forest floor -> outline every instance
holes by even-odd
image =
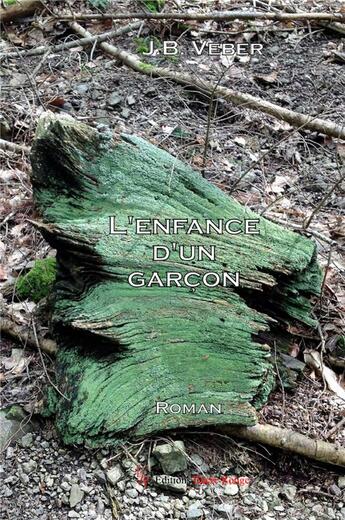
[[[314,312],[319,324],[317,331],[294,325],[294,342],[287,346],[287,354],[304,364],[304,349],[323,350],[324,360],[335,370],[334,377],[344,385],[341,368],[345,355],[338,350],[345,323],[344,184],[338,182],[344,174],[345,150],[344,142],[288,125],[256,111],[218,99],[210,112],[210,98],[169,81],[147,77],[128,69],[97,46],[79,47],[77,37],[66,22],[51,20],[46,11],[4,26],[1,54],[43,45],[52,46],[75,39],[75,47],[68,50],[5,59],[0,62],[1,96],[1,138],[30,148],[38,118],[43,111],[65,112],[93,126],[104,125],[117,132],[134,133],[163,148],[204,174],[210,181],[258,213],[291,226],[302,227],[306,217],[312,217],[308,230],[316,244],[320,264],[325,270],[322,298],[316,302]],[[190,465],[185,475],[188,489],[181,495],[160,489],[150,480],[146,488],[137,479],[134,465],[146,466],[153,445],[160,437],[118,450],[79,450],[62,446],[50,420],[37,419],[31,434],[5,449],[0,471],[3,481],[1,519],[61,520],[69,518],[99,519],[234,518],[245,520],[345,518],[345,493],[340,471],[288,454],[238,441],[210,432],[184,433],[175,437],[184,441]],[[313,23],[228,22],[192,22],[192,32],[175,23],[145,21],[137,31],[116,38],[116,45],[140,56],[153,36],[158,47],[162,41],[179,38],[180,55],[145,57],[147,62],[190,73],[310,115],[323,117],[343,125],[345,116],[344,61],[335,59],[334,51],[343,54],[345,36]],[[37,219],[32,197],[29,153],[24,151],[0,150],[2,169],[0,175],[0,283],[2,311],[14,321],[30,328],[34,319],[43,333],[49,327],[33,301],[18,301],[15,295],[15,279],[33,266],[34,260],[55,254],[29,221]],[[336,442],[345,448],[345,429],[336,427],[345,415],[345,405],[306,364],[287,381],[276,363],[278,385],[260,414],[261,421],[290,428],[315,438]],[[17,403],[34,418],[50,379],[55,377],[52,358],[2,336],[1,361],[2,408]],[[232,59],[193,52],[192,41],[201,37],[218,44],[225,41],[262,44],[262,54]],[[191,475],[199,472],[212,476],[236,475],[250,478],[250,486],[195,485]],[[312,2],[299,0],[285,3],[306,10],[339,10],[343,2]],[[111,2],[107,12],[143,9],[143,2]],[[101,33],[115,26],[105,19],[81,24],[93,33]],[[113,487],[106,483],[105,473],[116,464],[122,476]],[[198,8],[213,10],[232,7],[229,2],[200,2]],[[89,2],[68,2],[74,12],[93,12]],[[192,8],[194,3],[166,1],[164,10]],[[58,1],[59,11],[70,12],[66,2]],[[238,1],[236,6],[253,7],[253,2]],[[58,2],[45,2],[53,9]],[[116,27],[129,22],[121,19]],[[338,360],[338,369],[331,361]]]

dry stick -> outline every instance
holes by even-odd
[[[327,439],[332,436],[340,429],[345,425],[345,417],[343,417],[326,435],[325,438]]]
[[[5,150],[7,150],[15,152],[23,152],[28,153],[30,150],[30,148],[24,145],[20,145],[6,140],[0,139],[0,149]]]
[[[283,9],[286,12],[295,13],[295,10],[291,7],[285,4],[278,2],[270,2],[268,5],[265,1],[257,0],[257,4],[267,9],[273,9],[276,13]],[[332,31],[338,32],[345,35],[345,25],[338,22],[333,22],[321,21],[317,24],[324,28],[334,30]]]
[[[42,46],[27,50],[10,52],[0,56],[1,60],[8,58],[18,57],[37,56],[47,53],[52,54],[72,48],[80,45],[85,46],[94,43],[104,42],[108,38],[115,37],[127,33],[140,27],[141,22],[134,22],[118,29],[92,36],[92,34],[88,37],[63,43],[52,47],[46,46]]]
[[[326,201],[332,194],[345,178],[345,174],[344,173],[326,194],[321,200],[319,203],[314,209],[310,215],[306,220],[303,226],[304,229],[306,230],[309,226],[313,218],[317,213],[323,206]]]
[[[280,120],[284,120],[294,126],[300,127],[302,126],[306,129],[322,133],[337,138],[345,139],[345,126],[341,126],[328,120],[306,115],[293,111],[251,95],[220,86],[215,88],[214,83],[199,79],[194,76],[187,73],[176,72],[165,68],[155,66],[142,62],[134,55],[118,48],[113,45],[103,42],[100,47],[113,56],[119,59],[125,64],[134,70],[150,76],[170,79],[182,85],[192,85],[196,87],[200,90],[209,94],[214,90],[218,96],[229,100],[236,105],[244,105],[248,108],[266,113]],[[76,22],[72,22],[70,25],[72,29],[84,37],[88,37],[92,35]]]
[[[91,14],[76,13],[72,15],[67,15],[56,13],[55,18],[61,20],[86,20],[109,19],[148,19],[171,20],[195,20],[200,21],[211,20],[220,21],[243,20],[250,20],[257,19],[281,21],[317,20],[328,21],[345,21],[345,13],[309,12],[294,12],[292,13],[280,12],[242,11],[224,11],[203,13],[193,12],[183,13],[179,12],[161,13],[147,13],[143,12],[125,13],[89,13]]]
[[[340,446],[320,440],[310,438],[305,435],[283,428],[281,428],[266,424],[258,424],[252,427],[238,426],[225,426],[221,427],[221,431],[229,434],[238,437],[254,442],[266,444],[270,446],[290,451],[303,456],[325,463],[341,466],[345,466],[345,449]]]
[[[11,320],[7,318],[3,318],[1,324],[1,333],[9,336],[16,340],[24,343],[33,348],[37,346],[35,335],[28,331],[27,327],[23,327],[17,324]],[[41,349],[45,352],[50,355],[55,355],[57,351],[57,346],[55,341],[51,339],[45,338],[37,339]]]
[[[205,172],[207,157],[207,151],[209,142],[209,138],[211,129],[212,116],[212,112],[214,104],[215,91],[217,87],[222,79],[225,73],[225,69],[224,71],[220,76],[217,81],[211,93],[209,103],[206,132],[204,149],[202,166],[201,173],[202,176],[205,177]]]
[[[40,0],[17,0],[13,4],[6,7],[0,7],[0,22],[5,22],[13,20],[17,18],[22,17],[29,15],[33,13],[38,9],[43,9],[44,6]]]
[[[304,228],[300,225],[288,222],[285,221],[285,220],[269,216],[270,215],[265,215],[265,218],[270,221],[280,225],[284,225],[302,233],[303,234],[308,234],[313,236],[321,241],[322,241],[331,245],[332,246],[337,246],[341,248],[337,243],[337,242],[316,231]]]
[[[70,399],[62,393],[58,387],[54,384],[49,375],[46,367],[41,348],[37,335],[35,324],[34,320],[32,320],[32,326],[34,335],[35,343],[37,347],[40,357],[45,374],[48,381],[51,385],[62,397],[68,401],[70,401]]]

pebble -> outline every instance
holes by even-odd
[[[193,504],[188,508],[187,513],[187,519],[189,520],[202,518],[203,516],[203,512],[201,508],[200,508],[198,504]]]
[[[83,492],[78,484],[72,484],[69,497],[69,503],[70,507],[74,507],[83,500],[84,494],[84,492]]]
[[[332,495],[339,496],[343,493],[342,492],[341,489],[335,484],[333,484],[329,487],[329,491]]]
[[[22,467],[23,471],[27,474],[29,474],[35,470],[37,466],[37,464],[34,460],[30,459],[29,461],[22,464]]]
[[[340,476],[338,479],[338,487],[341,489],[345,488],[345,476]]]
[[[24,448],[28,448],[32,446],[33,442],[33,436],[31,432],[27,433],[19,440],[19,444]]]
[[[224,489],[224,493],[225,495],[234,496],[238,494],[239,490],[239,488],[237,484],[227,484]]]
[[[114,107],[118,105],[122,102],[122,98],[115,92],[114,92],[109,96],[108,100],[108,104],[109,106]]]
[[[129,95],[127,98],[127,104],[130,106],[134,105],[136,102],[136,100],[134,96],[133,95]]]
[[[107,479],[112,486],[114,486],[116,485],[118,481],[120,481],[123,476],[123,472],[119,464],[117,464],[117,465],[109,469],[106,473],[106,475]]]
[[[126,490],[126,495],[130,498],[134,499],[138,497],[138,492],[137,490],[133,488],[130,488]]]
[[[284,484],[282,489],[282,493],[281,494],[286,497],[289,501],[293,502],[293,501],[295,498],[297,491],[297,490],[296,486],[289,484]]]

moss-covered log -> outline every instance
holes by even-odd
[[[316,263],[314,242],[261,218],[259,226],[260,234],[165,235],[109,234],[109,216],[116,215],[117,228],[129,229],[128,217],[144,219],[252,219],[258,216],[229,197],[176,158],[138,137],[125,135],[116,138],[61,116],[45,115],[40,121],[32,153],[34,196],[43,221],[38,225],[46,239],[57,249],[57,276],[55,287],[54,329],[59,346],[57,357],[58,386],[67,399],[60,398],[56,404],[56,423],[66,443],[111,444],[120,439],[137,437],[161,430],[217,424],[253,425],[256,421],[255,409],[264,403],[272,387],[272,371],[269,361],[269,347],[261,342],[259,336],[273,320],[298,321],[313,325],[310,315],[310,296],[320,291],[320,274]],[[167,272],[241,272],[241,287],[207,287],[203,285],[194,290],[187,287],[132,287],[128,282],[129,274],[136,271],[147,273],[157,272],[163,280]],[[167,261],[152,261],[152,245],[165,244],[170,248],[173,241],[191,245],[216,245],[216,260],[182,261],[174,251]],[[167,403],[169,407],[157,414],[157,402]],[[172,413],[170,405],[180,406],[185,413]]]

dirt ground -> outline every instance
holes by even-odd
[[[60,12],[95,12],[88,1],[46,2],[48,9],[17,22],[4,25],[0,46],[1,112],[0,118],[1,138],[25,147],[15,152],[1,149],[0,200],[0,286],[2,311],[17,323],[30,328],[33,316],[41,334],[48,334],[48,325],[37,303],[15,299],[16,278],[33,266],[34,260],[55,254],[30,222],[38,217],[31,197],[29,152],[38,118],[43,111],[66,112],[80,121],[113,131],[139,135],[186,162],[227,193],[260,214],[294,228],[301,228],[306,218],[312,217],[306,234],[316,241],[320,265],[325,269],[322,297],[315,302],[314,314],[319,324],[317,331],[293,325],[294,340],[288,347],[288,353],[304,364],[304,349],[322,349],[325,361],[334,371],[339,383],[344,385],[344,352],[339,351],[340,338],[345,328],[345,213],[344,180],[345,143],[339,140],[297,128],[259,112],[217,98],[210,111],[210,97],[167,80],[154,79],[134,72],[96,46],[82,47],[68,23],[49,18],[49,8]],[[147,463],[153,438],[139,446],[127,446],[120,452],[105,450],[83,452],[62,446],[50,421],[40,419],[28,447],[19,443],[5,451],[0,472],[4,482],[0,518],[60,519],[71,518],[237,518],[241,519],[308,518],[345,518],[345,495],[338,481],[342,471],[276,451],[204,432],[182,435],[187,453],[198,461],[188,469],[188,479],[202,459],[206,473],[248,475],[252,481],[248,488],[226,493],[224,488],[197,488],[189,482],[183,498],[152,486],[140,489],[129,462]],[[345,104],[344,59],[337,58],[334,51],[344,56],[345,35],[313,22],[193,22],[191,31],[181,24],[145,20],[139,29],[115,39],[117,46],[140,56],[152,37],[159,48],[163,40],[178,39],[180,55],[145,57],[146,62],[189,73],[315,117],[323,117],[344,126]],[[335,442],[345,449],[345,429],[336,427],[345,415],[345,405],[307,365],[296,374],[292,384],[276,364],[278,386],[260,413],[260,420],[293,429],[312,437]],[[2,336],[2,407],[19,403],[30,415],[38,412],[49,379],[54,377],[52,358]],[[192,42],[205,38],[215,43],[231,42],[262,44],[262,54],[232,58],[194,54]],[[183,9],[216,10],[233,8],[234,2],[177,1],[165,1],[164,10]],[[313,2],[287,1],[288,6],[308,11],[343,10],[343,2]],[[103,475],[115,460],[122,467],[124,483],[110,491]],[[80,22],[93,34],[128,24],[128,20]],[[106,11],[121,12],[143,10],[143,2],[112,1]],[[24,348],[24,361],[18,370],[10,361],[15,348]],[[72,485],[80,486],[84,498],[72,507],[70,497]],[[47,45],[46,53],[36,56],[20,55],[21,50]],[[54,45],[75,40],[75,47],[54,53]],[[238,8],[253,7],[254,2],[238,1]],[[6,59],[6,54],[15,50],[19,55]]]

